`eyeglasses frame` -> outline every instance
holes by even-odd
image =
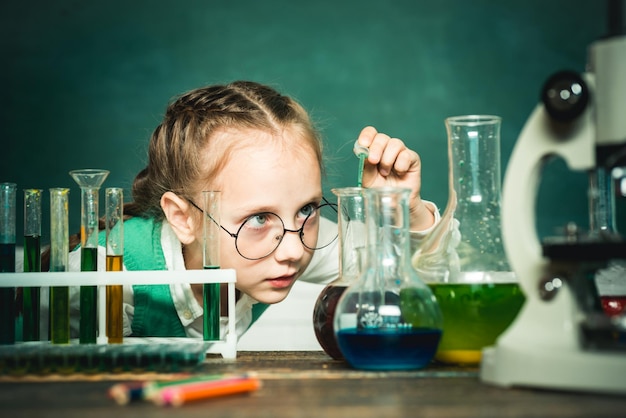
[[[280,216],[272,212],[262,212],[276,216],[281,222],[283,226],[283,231],[280,240],[273,250],[263,256],[254,258],[247,257],[240,252],[237,243],[238,236],[241,229],[252,215],[245,220],[238,228],[237,233],[233,233],[229,231],[218,222],[209,214],[208,214],[201,208],[190,198],[185,198],[193,207],[203,213],[225,232],[230,236],[235,239],[235,248],[240,256],[248,260],[255,261],[268,257],[278,248],[287,232],[297,233],[303,245],[308,249],[314,251],[324,248],[332,244],[337,238],[337,236],[327,244],[321,247],[315,248],[311,248],[304,243],[303,238],[304,233],[303,228],[310,215],[305,220],[299,229],[293,230],[285,228],[284,222]],[[325,197],[321,197],[325,204],[320,205],[316,208],[318,210],[324,206],[328,206],[338,213],[337,204],[331,203]]]

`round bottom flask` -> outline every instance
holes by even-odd
[[[333,327],[334,318],[338,301],[350,284],[357,279],[361,271],[362,261],[365,255],[366,234],[365,223],[363,189],[358,187],[336,188],[331,191],[337,196],[338,204],[339,252],[339,274],[337,279],[328,284],[320,293],[314,306],[313,317],[313,325],[316,338],[325,352],[334,359],[341,360],[343,356],[338,346]]]
[[[410,263],[410,237],[408,223],[408,189],[391,188],[365,189],[367,236],[367,256],[366,265],[358,279],[347,288],[338,302],[334,323],[335,333],[339,347],[346,361],[354,368],[369,370],[406,370],[422,368],[430,363],[436,352],[442,333],[442,317],[438,304],[431,291],[419,278]]]

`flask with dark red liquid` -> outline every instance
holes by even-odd
[[[321,346],[328,355],[337,360],[343,359],[343,355],[339,349],[334,332],[333,323],[336,306],[339,299],[350,284],[360,275],[366,244],[366,234],[363,197],[362,193],[363,189],[359,187],[334,188],[332,191],[338,198],[339,255],[339,276],[322,290],[315,304],[313,314],[313,324],[316,337]]]

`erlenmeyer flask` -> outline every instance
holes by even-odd
[[[320,293],[314,306],[313,315],[313,324],[316,337],[321,346],[328,355],[337,360],[342,360],[343,356],[337,344],[333,327],[333,323],[337,304],[341,296],[347,288],[360,274],[363,261],[365,257],[366,239],[365,214],[363,189],[359,187],[347,187],[332,189],[338,200],[339,255],[339,274],[337,278],[326,286]]]
[[[439,361],[451,363],[480,363],[482,348],[493,344],[498,336],[510,325],[522,306],[524,297],[506,258],[502,242],[500,213],[501,199],[500,154],[500,117],[479,115],[451,117],[445,120],[448,138],[449,174],[449,200],[440,223],[429,235],[413,257],[413,264],[420,275],[430,286],[441,308],[444,320],[443,335],[436,357]]]
[[[441,335],[442,318],[438,305],[430,289],[418,277],[410,262],[410,243],[408,207],[409,190],[397,188],[364,189],[366,207],[367,241],[366,266],[358,279],[346,289],[338,303],[335,315],[334,327],[339,347],[345,359],[355,368],[373,370],[393,370],[418,369],[428,364],[435,354]]]

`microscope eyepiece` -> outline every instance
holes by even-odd
[[[590,98],[589,88],[581,76],[577,73],[573,71],[561,71],[550,76],[544,85],[541,91],[541,99],[548,114],[554,119],[561,122],[569,122],[574,120],[580,116],[586,108]]]

